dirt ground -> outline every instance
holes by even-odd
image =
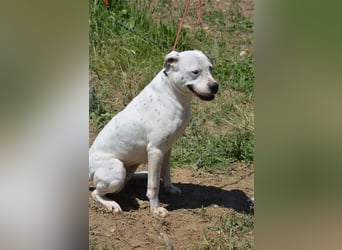
[[[252,166],[248,167],[241,164],[236,164],[228,175],[212,174],[195,169],[191,166],[172,169],[172,182],[182,189],[182,196],[174,196],[165,194],[161,184],[160,201],[170,212],[167,218],[159,219],[152,217],[149,212],[149,204],[146,195],[146,180],[132,180],[121,193],[109,196],[117,201],[123,209],[123,213],[119,214],[108,213],[100,204],[96,204],[89,195],[89,241],[100,249],[104,247],[119,249],[194,249],[195,243],[200,246],[204,244],[203,234],[204,230],[208,231],[209,237],[215,237],[215,232],[206,230],[218,224],[221,217],[233,210],[239,213],[254,213],[249,198],[254,196],[254,171]],[[93,190],[90,186],[89,191]]]

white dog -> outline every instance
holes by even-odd
[[[141,163],[148,163],[147,188],[147,196],[150,201],[150,209],[152,214],[157,217],[164,217],[169,213],[166,209],[160,206],[159,197],[159,188],[160,178],[162,178],[166,191],[172,194],[180,194],[181,190],[170,182],[170,156],[172,146],[182,133],[190,120],[191,114],[191,104],[192,96],[195,95],[204,100],[213,100],[218,90],[218,85],[211,75],[212,65],[209,60],[200,50],[177,52],[173,51],[165,57],[164,67],[148,85],[133,100],[106,125],[96,138],[89,151],[89,180],[93,180],[95,189],[92,193],[92,197],[106,207],[109,211],[120,212],[121,208],[116,202],[107,198],[106,194],[119,192],[124,186],[127,180],[136,170]]]

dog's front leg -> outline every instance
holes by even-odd
[[[180,195],[182,190],[171,183],[170,168],[170,163],[171,149],[168,151],[167,151],[164,157],[162,168],[162,172],[161,175],[163,180],[163,184],[166,191],[167,192],[171,194],[176,194]]]
[[[160,206],[159,197],[160,176],[161,172],[161,167],[163,160],[163,152],[160,150],[156,148],[152,148],[148,150],[148,177],[147,190],[147,194],[146,194],[150,201],[150,206],[151,212],[153,216],[160,217],[164,217],[168,215],[168,211],[164,208]]]

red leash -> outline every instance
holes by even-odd
[[[186,6],[184,11],[183,16],[180,22],[178,30],[174,43],[173,48],[172,50],[174,51],[178,42],[179,36],[185,20],[186,15],[187,15],[191,0],[187,0]],[[198,0],[199,4],[198,11],[198,17],[196,23],[198,25],[199,25],[201,21],[202,11],[201,4],[202,6],[202,0]]]
[[[104,0],[104,3],[107,8],[111,7],[110,6],[110,0]]]
[[[198,0],[199,5],[198,10],[198,17],[196,23],[198,25],[199,25],[201,21],[202,11],[202,0]]]

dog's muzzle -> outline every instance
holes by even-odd
[[[196,92],[192,85],[187,85],[187,86],[190,90],[193,93],[197,96],[202,100],[209,101],[213,100],[215,96],[214,96],[218,91],[219,85],[215,82],[208,84],[209,88],[209,89],[211,93],[207,93],[205,94]]]

